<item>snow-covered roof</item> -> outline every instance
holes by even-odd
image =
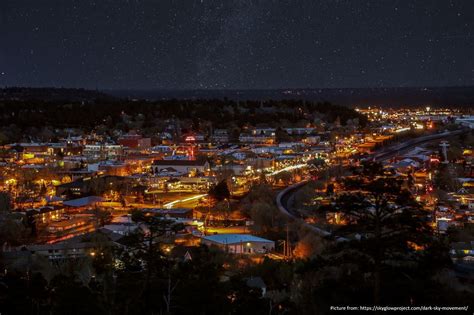
[[[224,245],[228,244],[232,244],[245,243],[250,242],[273,243],[273,241],[248,234],[215,234],[217,235],[204,236],[202,239],[216,243],[222,244]]]

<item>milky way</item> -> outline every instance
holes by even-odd
[[[474,85],[474,0],[452,1],[340,0],[277,1],[141,0],[1,0],[0,39],[0,86],[62,86],[71,87],[127,89],[248,89],[300,87],[456,86]]]

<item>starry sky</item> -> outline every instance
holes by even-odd
[[[423,86],[459,86],[474,85],[474,0],[219,0],[0,0],[0,86],[36,86],[77,87],[107,89],[250,89]]]

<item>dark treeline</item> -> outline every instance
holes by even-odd
[[[418,107],[430,106],[434,108],[443,107],[470,108],[474,103],[474,86],[469,86],[461,87],[402,87],[380,88],[334,88],[308,89],[226,90],[108,90],[101,91],[81,89],[63,88],[42,88],[12,87],[0,89],[0,100],[33,100],[56,101],[79,101],[92,102],[98,99],[112,100],[123,99],[138,99],[155,100],[186,99],[190,100],[207,99],[228,99],[236,101],[255,100],[305,100],[311,102],[329,102],[346,106]]]
[[[296,89],[269,89],[261,90],[257,89],[239,90],[111,90],[106,93],[119,97],[130,98],[163,99],[177,98],[184,99],[217,98],[221,99],[226,97],[233,100],[246,100],[250,99],[267,100],[271,99],[278,100],[296,99],[317,102],[329,102],[347,106],[423,107],[428,105],[434,107],[458,107],[470,108],[474,103],[474,86],[469,86],[452,87],[405,87],[363,88],[318,88]]]
[[[291,124],[302,120],[311,121],[315,115],[323,117],[325,121],[332,122],[339,120],[343,126],[348,120],[357,119],[360,125],[364,126],[367,122],[366,117],[349,108],[327,103],[317,103],[293,100],[277,101],[253,101],[237,102],[225,99],[199,100],[132,101],[113,99],[98,99],[92,102],[77,102],[26,100],[6,100],[0,101],[0,123],[4,126],[14,125],[21,130],[31,127],[37,127],[50,126],[54,128],[64,128],[68,127],[91,128],[101,125],[111,128],[117,128],[123,120],[124,116],[135,117],[139,114],[143,122],[143,127],[152,126],[157,119],[161,120],[174,118],[207,121],[212,122],[215,128],[226,128],[230,122],[238,126],[249,124],[267,124],[276,128],[279,121],[284,120]]]
[[[54,101],[76,101],[74,102],[92,101],[98,99],[104,99],[111,100],[116,98],[112,96],[98,91],[82,89],[68,88],[39,88],[17,87],[10,87],[6,88],[0,89],[0,100],[6,100],[29,101],[33,100]]]

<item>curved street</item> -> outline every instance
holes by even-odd
[[[291,202],[295,192],[305,185],[308,181],[304,180],[289,186],[282,190],[276,197],[276,203],[279,211],[289,218],[292,221],[296,221],[317,234],[324,237],[332,236],[332,233],[305,222],[296,209],[292,209]],[[377,152],[372,155],[373,160],[380,162],[390,159],[397,155],[402,151],[405,151],[418,145],[452,136],[458,135],[467,131],[463,130],[455,130],[416,138],[408,140],[402,143],[390,146]],[[348,240],[345,238],[335,236],[336,241],[343,241]]]

